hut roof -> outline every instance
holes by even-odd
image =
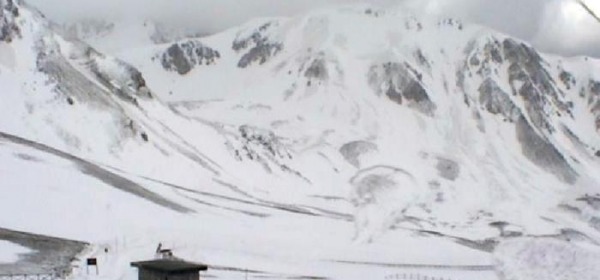
[[[196,271],[203,271],[208,269],[208,265],[196,263],[187,262],[182,260],[174,259],[157,259],[155,260],[132,262],[130,265],[134,267],[155,270],[163,272],[173,272]]]

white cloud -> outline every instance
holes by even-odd
[[[305,12],[309,10],[342,4],[366,2],[382,5],[404,5],[408,8],[423,12],[456,17],[468,22],[482,24],[530,42],[543,51],[552,52],[567,55],[588,55],[600,57],[600,24],[580,6],[576,4],[576,0],[398,0],[157,0],[153,1],[131,0],[127,1],[113,0],[28,0],[28,2],[38,7],[52,19],[59,21],[69,21],[83,18],[120,19],[155,19],[179,26],[192,27],[196,30],[209,33],[219,31],[242,23],[254,17],[275,16],[287,16]],[[600,12],[600,0],[584,0],[590,8]]]
[[[600,57],[600,23],[574,0],[432,0],[407,0],[410,7],[415,8],[423,12],[456,17],[468,22],[472,22],[488,26],[497,30],[530,42],[537,48],[543,51],[569,56],[578,55],[586,55]],[[583,0],[596,14],[600,14],[600,0]]]
[[[600,56],[600,23],[594,18],[578,4],[574,1],[560,0],[562,1],[554,1],[550,4],[546,6],[542,13],[542,20],[537,34],[532,40],[534,44],[544,47],[548,51],[561,53],[566,55],[585,54]]]

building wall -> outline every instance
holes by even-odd
[[[199,280],[199,273],[197,272],[180,273],[172,274],[168,274],[140,268],[139,271],[139,280]]]
[[[189,273],[185,273],[170,275],[168,279],[169,280],[199,280],[199,273],[197,272],[187,272]]]
[[[145,269],[141,268],[139,270],[139,280],[165,280],[166,275],[165,275],[161,273]]]

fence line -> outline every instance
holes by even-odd
[[[416,273],[396,273],[398,274],[393,274],[385,276],[385,280],[453,280],[452,278],[446,277],[440,277],[430,276],[422,274]]]
[[[20,273],[22,274],[0,274],[0,280],[58,280],[63,279],[54,274],[49,273],[31,274],[24,274]]]
[[[411,269],[409,268],[420,269],[448,270],[465,271],[494,271],[494,265],[441,265],[419,264],[411,264],[389,263],[366,262],[346,261],[335,261],[333,262],[348,264],[360,265],[373,266]]]

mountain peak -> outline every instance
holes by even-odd
[[[18,37],[20,32],[18,27],[15,22],[15,18],[19,16],[19,8],[14,4],[13,0],[0,0],[0,41],[10,42],[15,38],[13,37]]]

